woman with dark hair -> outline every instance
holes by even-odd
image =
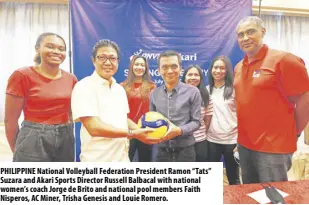
[[[66,56],[66,45],[64,39],[60,36],[54,33],[44,33],[39,36],[35,45],[36,55],[34,60],[36,65],[22,68],[15,71],[9,78],[6,91],[5,112],[5,129],[8,142],[13,153],[13,161],[20,162],[61,162],[59,161],[73,162],[75,158],[74,154],[75,150],[74,145],[73,124],[71,120],[71,109],[70,105],[72,89],[77,81],[75,76],[59,68]],[[23,110],[24,118],[21,129],[19,130],[18,120]]]
[[[207,134],[207,139],[209,147],[209,151],[208,154],[210,162],[220,162],[222,156],[223,154],[226,167],[226,171],[229,182],[229,184],[240,184],[239,175],[239,167],[234,158],[233,151],[236,147],[238,130],[237,129],[237,123],[236,110],[235,97],[233,87],[233,81],[232,66],[228,57],[220,56],[215,58],[211,64],[209,78],[209,86],[207,86],[213,103],[213,116]]]
[[[125,81],[120,84],[125,88],[127,94],[130,112],[128,116],[133,122],[138,123],[138,121],[142,115],[149,111],[149,100],[150,92],[157,86],[151,80],[149,70],[149,66],[146,58],[141,56],[133,56],[131,59],[129,68],[128,75]],[[130,142],[129,153],[129,157],[132,162],[136,151],[138,151],[138,160],[141,162],[150,162],[152,157],[152,145],[146,144],[136,139],[131,139]]]
[[[182,82],[195,86],[200,90],[201,98],[202,96],[201,115],[201,125],[199,129],[193,133],[195,138],[195,142],[196,161],[199,162],[204,162],[208,161],[208,143],[206,139],[206,133],[209,127],[211,120],[213,112],[212,109],[213,109],[212,104],[210,100],[209,94],[205,86],[203,74],[201,68],[197,65],[189,65],[187,69],[185,70],[182,78]]]

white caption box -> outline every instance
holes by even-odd
[[[0,165],[0,204],[41,204],[45,203],[52,204],[56,203],[67,204],[95,204],[99,203],[110,204],[137,204],[205,204],[209,203],[214,204],[223,204],[223,167],[222,163],[158,163],[155,162],[151,163],[4,163]]]

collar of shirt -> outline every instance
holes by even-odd
[[[173,88],[172,92],[175,91],[177,93],[181,87],[181,86],[183,83],[182,82],[178,82],[176,86]],[[165,84],[162,86],[166,93],[167,91],[168,93],[166,85]]]
[[[101,84],[99,85],[109,86],[109,81],[99,76],[97,72],[95,70],[92,75],[91,75],[95,82],[96,83]],[[112,76],[112,84],[113,86],[116,82],[116,81]]]
[[[265,44],[263,44],[263,46],[255,56],[251,63],[255,61],[262,60],[265,56],[268,50],[268,46]],[[243,61],[243,65],[246,66],[250,63],[248,61],[248,57],[246,54]]]
[[[218,89],[219,90],[224,88],[225,86],[225,84],[224,84],[219,87],[217,87],[213,86],[214,89]]]

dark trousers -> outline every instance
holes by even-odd
[[[206,140],[202,140],[204,141],[196,142],[194,146],[195,146],[196,160],[196,162],[207,162],[208,160],[208,141]]]
[[[156,157],[156,161],[159,162],[193,162],[196,160],[195,149],[194,145],[189,145],[191,146],[172,148],[167,148],[157,147]]]
[[[208,158],[210,162],[220,162],[222,155],[224,156],[224,160],[226,168],[226,172],[228,180],[230,185],[240,184],[239,167],[239,166],[235,160],[233,150],[235,149],[236,145],[237,144],[219,144],[211,142],[208,141]]]
[[[20,130],[17,136],[15,146],[15,150],[13,154],[13,161],[16,162],[75,162],[75,140],[73,130],[73,124],[53,125],[48,125],[35,123],[24,121]]]
[[[244,184],[255,183],[271,182],[282,181],[288,181],[287,172],[291,168],[292,164],[292,154],[279,154],[259,152],[248,149],[238,144],[238,149],[242,174],[242,180]]]
[[[129,156],[131,163],[133,160],[134,156],[137,150],[138,154],[138,161],[141,162],[151,162],[152,160],[152,147],[154,146],[146,144],[136,139],[131,139],[130,141],[129,152]]]

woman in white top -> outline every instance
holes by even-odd
[[[224,161],[225,163],[227,176],[230,184],[240,184],[239,175],[239,167],[234,158],[233,153],[234,148],[236,147],[238,130],[237,129],[237,123],[236,110],[235,97],[233,87],[233,81],[232,66],[228,57],[220,56],[214,59],[210,67],[209,82],[209,86],[207,86],[213,103],[213,115],[207,134],[208,148],[209,152],[208,153],[209,161],[214,162],[220,162],[222,155],[224,156]]]
[[[200,67],[197,65],[189,65],[187,69],[185,70],[182,78],[182,82],[195,86],[200,90],[200,92],[203,102],[202,100],[201,111],[201,125],[199,129],[193,133],[195,138],[195,142],[196,161],[199,162],[207,162],[208,160],[208,146],[206,138],[206,132],[209,126],[211,120],[212,114],[212,104],[210,100],[209,99],[209,94],[205,86],[203,74]]]

